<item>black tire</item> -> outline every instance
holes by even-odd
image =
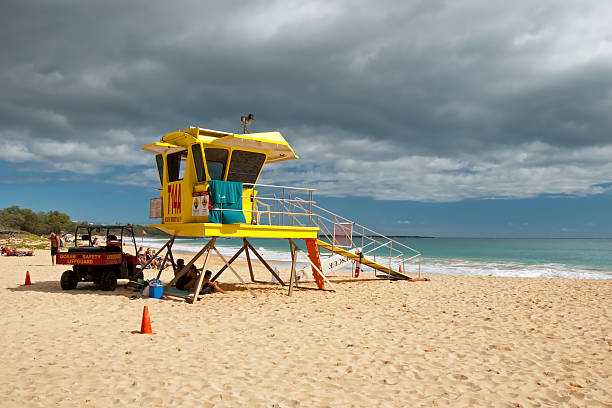
[[[63,273],[60,280],[61,289],[66,290],[71,290],[76,288],[79,280],[79,276],[78,275],[75,271],[71,270],[68,270],[64,272]]]
[[[117,279],[114,272],[112,271],[105,271],[102,275],[100,281],[100,285],[102,290],[105,291],[113,291],[116,289],[117,285]]]

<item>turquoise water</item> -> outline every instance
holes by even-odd
[[[424,258],[421,267],[422,273],[436,273],[460,275],[484,275],[507,276],[612,279],[612,239],[484,239],[462,238],[414,238],[394,237],[397,241],[419,250]],[[288,243],[282,240],[268,239],[250,239],[251,244],[265,255],[267,259],[287,262],[290,258]],[[191,251],[198,251],[208,239],[177,239],[174,248]],[[233,254],[243,243],[240,239],[218,238],[217,245],[223,248],[222,252],[229,255]],[[152,246],[161,246],[165,240],[147,239],[144,244]],[[297,240],[298,245],[304,244],[302,240]],[[414,264],[410,273],[417,270]],[[378,255],[384,255],[385,251],[381,251]]]
[[[419,249],[425,257],[431,258],[450,259],[455,258],[487,262],[496,261],[517,262],[530,265],[554,263],[612,271],[612,239],[471,239],[467,238],[455,239],[438,238],[428,239],[412,239],[400,238],[399,241]]]

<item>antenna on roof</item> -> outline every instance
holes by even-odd
[[[254,118],[253,114],[252,113],[247,116],[241,116],[241,124],[243,127],[243,134],[244,134],[248,133],[247,129],[247,125],[251,123],[251,122]]]

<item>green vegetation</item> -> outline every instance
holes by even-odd
[[[24,247],[38,249],[48,249],[50,244],[48,239],[41,240],[40,236],[28,233],[19,234],[19,235],[16,241],[19,247]]]
[[[19,233],[24,238],[29,237],[24,234],[35,234],[31,237],[33,241],[40,238],[38,236],[48,234],[52,231],[56,232],[63,231],[69,233],[74,233],[77,224],[86,224],[89,222],[73,222],[68,215],[58,211],[40,212],[35,212],[29,209],[20,208],[19,206],[13,206],[0,210],[0,232],[11,233]],[[139,225],[133,225],[135,235],[140,236],[143,230],[147,232],[147,236],[168,236],[163,232],[157,229]]]
[[[57,211],[41,212],[37,213],[29,209],[23,209],[18,206],[13,206],[0,210],[0,229],[13,232],[24,232],[38,235],[47,234],[51,231],[59,232],[60,231],[70,231],[74,229],[76,224],[70,220],[69,216],[63,213]]]

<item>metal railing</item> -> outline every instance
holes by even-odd
[[[418,250],[328,210],[317,205],[313,198],[315,190],[311,189],[272,185],[256,184],[252,187],[258,189],[258,193],[250,198],[254,201],[252,223],[264,225],[319,227],[319,239],[326,242],[332,246],[332,252],[335,247],[360,252],[363,257],[396,271],[402,266],[402,272],[412,271],[412,266],[416,265],[420,274],[421,254]]]

